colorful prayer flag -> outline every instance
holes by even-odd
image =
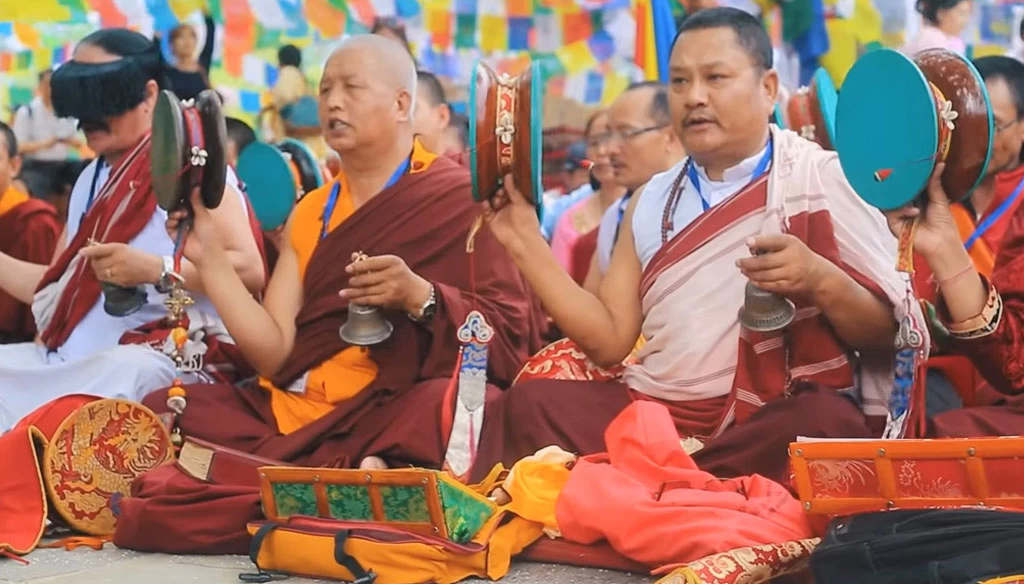
[[[504,51],[509,50],[509,20],[502,17],[484,14],[480,18],[480,49],[486,52]]]
[[[512,17],[508,19],[508,50],[513,51],[525,51],[529,49],[530,45],[530,34],[533,28],[533,22],[531,18]]]
[[[324,37],[329,38],[340,37],[345,30],[345,22],[347,18],[346,12],[337,8],[330,3],[330,0],[306,0],[306,16],[308,20]]]
[[[575,43],[562,47],[555,51],[556,57],[570,75],[576,74],[587,70],[594,67],[598,64],[586,41],[577,41]]]
[[[460,49],[465,49],[472,48],[476,45],[477,19],[477,14],[456,14],[456,23],[455,48]]]
[[[241,90],[239,93],[240,106],[243,112],[250,114],[258,114],[261,109],[261,102],[259,92],[246,90]]]
[[[24,46],[30,49],[35,49],[40,47],[41,40],[39,32],[33,25],[26,22],[15,21],[13,24],[13,31],[19,42]]]

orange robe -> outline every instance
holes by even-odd
[[[17,259],[37,264],[47,265],[51,262],[61,230],[55,208],[48,203],[31,197],[11,187],[0,198],[0,251]],[[30,306],[19,301],[5,292],[0,290],[0,342],[17,342],[30,341],[35,337],[36,327]]]
[[[281,433],[289,434],[330,413],[336,404],[354,396],[373,382],[378,372],[377,366],[363,347],[348,347],[312,370],[299,382],[304,386],[292,391],[276,390],[270,380],[262,379],[260,385],[271,392],[271,407]],[[320,240],[321,214],[335,182],[340,186],[339,196],[327,229],[331,232],[348,219],[356,209],[345,175],[340,173],[334,180],[304,197],[303,204],[296,207],[291,218],[291,244],[298,258],[300,280],[304,280],[309,262]],[[409,173],[413,174],[427,170],[436,157],[417,143],[412,155]]]

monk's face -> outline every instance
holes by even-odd
[[[122,114],[105,119],[102,124],[81,124],[89,148],[98,155],[109,157],[120,155],[134,146],[152,126],[152,114],[159,91],[159,87],[155,81],[150,80],[147,84],[143,101],[134,108]],[[81,44],[75,49],[74,60],[82,63],[97,64],[118,61],[121,57],[109,53],[95,45]]]
[[[667,154],[674,139],[670,125],[656,120],[652,108],[656,91],[652,88],[644,87],[625,92],[613,104],[609,111],[610,134],[607,143],[607,151],[617,183],[629,189],[639,188],[655,174],[663,171],[671,164],[666,165]]]
[[[778,76],[773,70],[765,71],[741,44],[731,28],[721,27],[687,31],[678,38],[670,58],[670,76],[669,101],[673,124],[686,151],[702,166],[714,163],[739,162],[761,148],[778,91]]]
[[[1022,112],[1018,112],[1015,99],[1009,86],[1003,78],[994,78],[986,82],[992,108],[996,133],[994,137],[992,156],[988,171],[990,175],[1016,168],[1020,163],[1021,152],[1024,141],[1024,123],[1019,119]]]
[[[417,91],[417,103],[414,109],[413,125],[414,131],[418,136],[422,143],[429,151],[444,155],[447,141],[446,133],[451,117],[449,106],[445,103],[436,103],[429,96],[429,91],[421,82]]]
[[[7,143],[6,132],[0,132],[0,197],[11,187],[15,176],[20,172],[21,160],[16,151],[12,157],[11,152],[11,145]]]
[[[327,61],[320,84],[319,115],[324,138],[330,147],[344,157],[347,152],[373,147],[379,144],[394,144],[399,126],[412,123],[412,97],[410,92],[397,86],[386,62],[379,53],[360,46],[339,49]]]
[[[587,146],[587,158],[595,164],[590,171],[596,179],[603,185],[610,185],[615,179],[614,171],[612,167],[608,144],[611,130],[609,112],[601,112],[596,115],[591,123],[585,138]]]

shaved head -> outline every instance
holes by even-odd
[[[395,90],[403,90],[409,93],[412,104],[409,109],[414,110],[417,96],[417,70],[416,65],[407,49],[390,38],[375,34],[361,34],[348,37],[336,48],[328,60],[328,67],[331,60],[349,51],[357,52],[362,58],[369,59],[369,63],[374,69],[377,76]]]
[[[389,147],[398,142],[411,141],[413,134],[413,118],[417,88],[416,67],[409,53],[394,41],[378,35],[365,34],[350,37],[343,41],[327,60],[321,79],[319,100],[321,125],[327,144],[345,158]]]

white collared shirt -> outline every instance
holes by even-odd
[[[725,171],[721,181],[712,181],[703,168],[695,164],[700,186],[700,192],[692,185],[688,177],[683,179],[681,193],[673,215],[673,228],[668,235],[669,240],[683,230],[704,212],[701,196],[713,207],[730,198],[750,183],[767,147]],[[666,203],[670,197],[672,188],[678,176],[686,168],[688,157],[667,171],[651,178],[644,189],[633,216],[633,234],[637,253],[644,268],[662,245],[662,220]]]

